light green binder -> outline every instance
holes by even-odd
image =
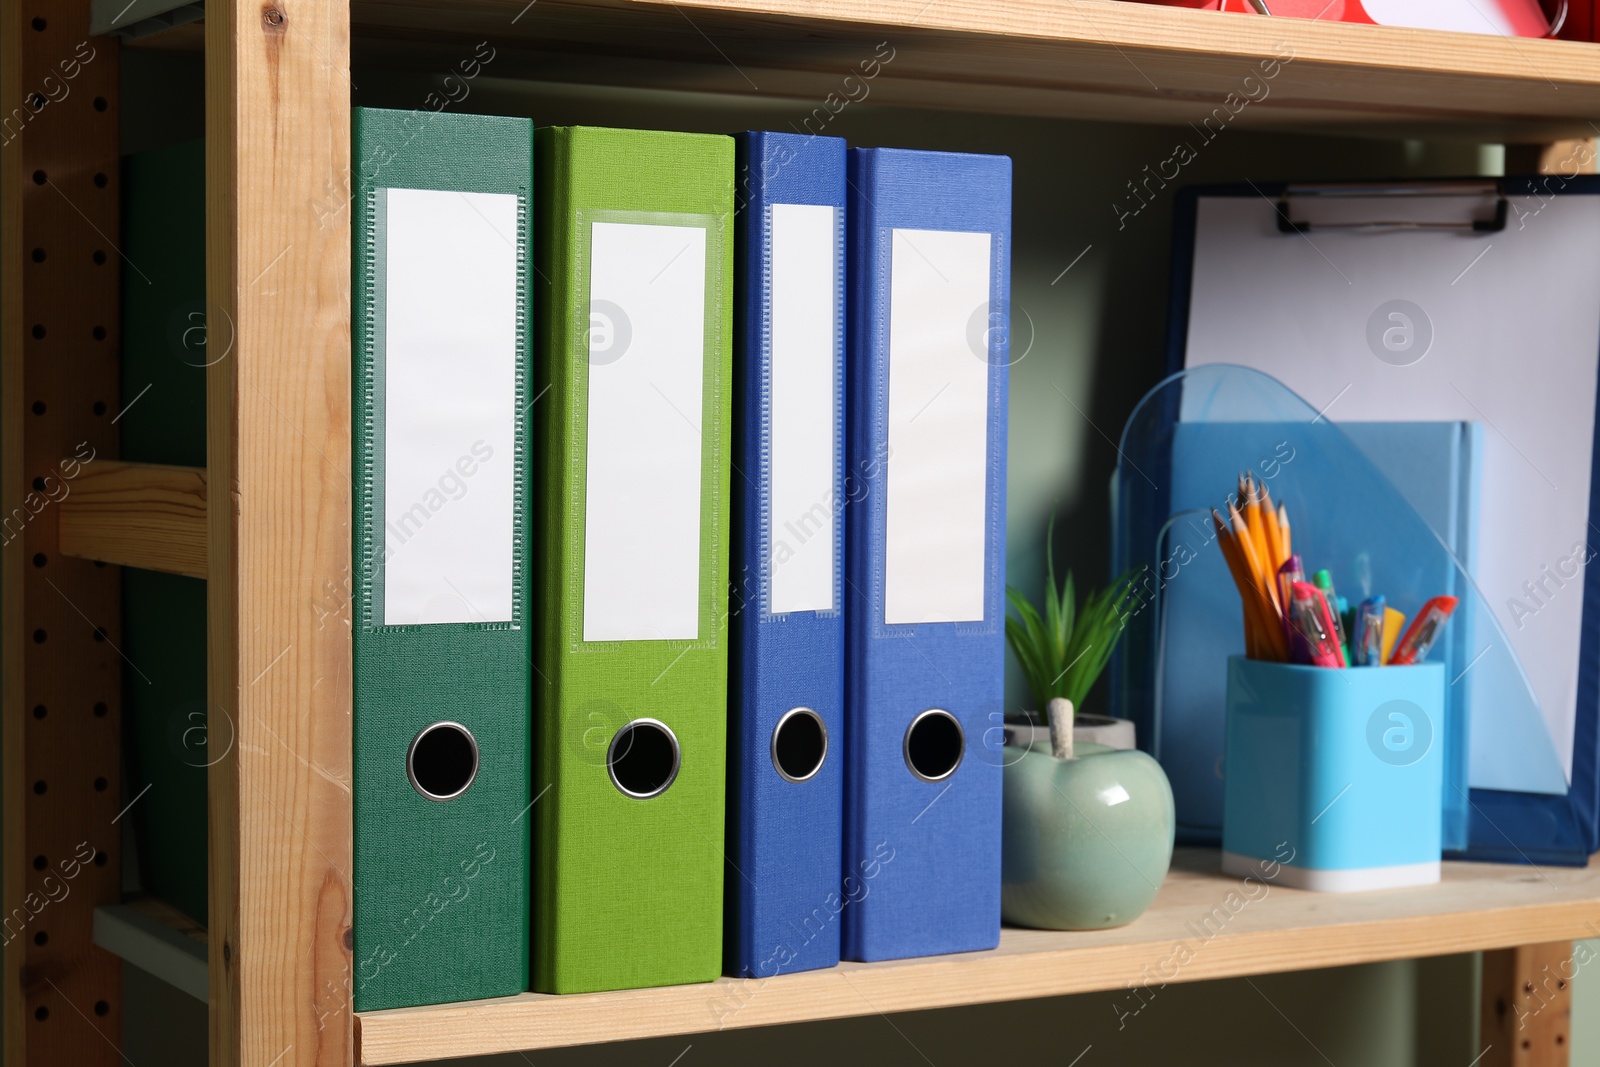
[[[726,136],[558,127],[538,134],[539,388],[549,390],[537,404],[543,459],[535,773],[534,989],[547,992],[575,992],[712,980],[721,970],[727,640],[726,625],[731,405],[731,296],[734,141]]]

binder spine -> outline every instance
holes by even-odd
[[[541,564],[538,759],[535,780],[533,986],[539,992],[566,993],[712,980],[721,969],[727,699],[727,544],[729,476],[733,153],[731,137],[572,127],[539,130],[541,169],[539,272],[548,283],[544,360],[549,392],[539,401],[548,461],[539,526]],[[653,444],[673,450],[668,475],[687,487],[661,509],[617,489],[661,453],[621,455]],[[651,788],[641,788],[620,769],[638,737],[666,754]],[[683,339],[690,299],[703,304],[701,362],[694,365]],[[626,321],[632,346],[600,353],[596,328]],[[685,591],[681,555],[669,564],[662,555],[669,540],[676,551],[693,551],[698,583]],[[604,308],[596,286],[626,286],[642,303]],[[618,418],[622,410],[642,411],[662,440],[643,439],[640,423]],[[699,480],[689,479],[683,452],[694,449]],[[649,294],[701,292],[704,298],[654,299]],[[624,497],[635,501],[626,515],[615,506]],[[683,533],[696,513],[698,538]],[[694,513],[677,506],[699,494]],[[593,511],[600,499],[610,500],[611,512]]]
[[[847,320],[849,361],[846,396],[847,470],[849,478],[862,486],[861,500],[852,492],[845,510],[848,578],[845,654],[845,785],[843,803],[844,844],[840,886],[848,893],[860,884],[854,868],[865,858],[872,825],[868,790],[873,754],[865,717],[869,699],[869,616],[882,602],[875,584],[882,564],[869,547],[876,528],[868,512],[873,500],[881,498],[885,487],[882,469],[875,460],[886,432],[877,409],[886,401],[874,384],[873,362],[884,357],[880,346],[874,347],[874,325],[881,316],[874,235],[879,226],[874,190],[877,186],[876,153],[854,150],[849,153],[848,171],[851,194],[847,250],[849,279]],[[863,959],[866,952],[865,929],[857,916],[847,916],[841,931],[841,956],[847,959]]]
[[[990,948],[998,944],[1001,753],[1003,714],[1004,491],[1010,234],[1010,161],[1003,157],[877,149],[851,152],[849,477],[860,482],[847,509],[848,568],[845,834],[843,956],[862,961]],[[974,611],[971,591],[956,615],[905,609],[904,557],[896,569],[897,592],[889,587],[890,537],[891,469],[909,460],[891,447],[891,407],[891,360],[896,240],[929,264],[925,252],[943,244],[969,258],[987,240],[987,281],[965,320],[972,359],[982,361],[981,391],[983,412],[981,592]],[[953,761],[933,773],[915,770],[914,728],[933,725],[952,734],[951,721],[960,728]],[[924,567],[915,581],[940,589],[950,576]],[[929,410],[940,392],[929,389]]]
[[[844,290],[845,148],[841,139],[753,132],[739,138],[737,315],[735,389],[742,407],[736,419],[735,462],[745,476],[734,478],[735,552],[730,680],[727,914],[724,968],[728,974],[759,977],[834,965],[839,960],[843,712]],[[774,515],[774,208],[796,205],[834,208],[832,419],[814,428],[820,439],[833,441],[831,490],[800,516]],[[777,559],[819,537],[830,538],[833,564],[831,607],[813,611],[774,612],[773,583]],[[786,780],[778,769],[774,731],[809,726],[783,717],[813,712],[825,738],[820,765],[802,781]]]
[[[356,109],[353,125],[357,177],[353,210],[353,559],[354,807],[353,997],[360,1011],[514,994],[528,988],[528,820],[513,818],[530,803],[530,589],[527,386],[531,352],[525,271],[531,254],[532,126],[525,120]],[[396,379],[385,315],[405,302],[388,297],[396,248],[395,203],[407,201],[409,223],[460,249],[464,230],[439,222],[441,209],[465,216],[462,200],[475,195],[496,206],[500,226],[474,215],[477,240],[505,258],[483,268],[495,284],[496,325],[478,350],[495,386],[453,378],[433,406],[402,427],[386,392]],[[448,532],[479,528],[459,520],[488,498],[503,502],[506,524],[496,532],[491,585],[498,600],[433,622],[428,608],[400,617],[420,596],[404,583],[420,574],[446,582],[465,553],[450,554]],[[387,480],[421,472],[431,482],[398,535],[384,516]],[[436,470],[398,457],[440,425],[437,415],[468,436]],[[414,344],[406,357],[407,373],[438,377],[444,360]],[[408,259],[412,287],[434,264],[413,239]],[[453,407],[483,403],[499,419],[492,430]]]

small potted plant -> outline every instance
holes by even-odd
[[[1170,785],[1156,760],[1140,751],[1074,741],[1074,711],[1102,672],[1122,632],[1136,574],[1127,573],[1077,606],[1070,572],[1063,587],[1057,587],[1052,553],[1047,547],[1047,583],[1043,616],[1019,591],[1008,587],[1007,637],[1037,703],[1047,711],[1050,739],[1031,740],[1006,762],[1004,781],[1002,914],[1007,923],[1049,929],[1098,929],[1128,924],[1149,906],[1170,867],[1176,817]]]
[[[1057,590],[1051,546],[1053,524],[1047,538],[1047,580],[1044,617],[1016,587],[1007,586],[1007,598],[1012,611],[1006,622],[1007,640],[1028,683],[1034,706],[1022,712],[1021,721],[1007,728],[1008,741],[1024,744],[1049,738],[1045,711],[1052,698],[1064,698],[1072,704],[1072,734],[1076,741],[1090,741],[1121,749],[1136,748],[1133,723],[1127,719],[1081,713],[1082,700],[1103,671],[1121,635],[1126,614],[1134,596],[1134,571],[1122,576],[1109,587],[1089,595],[1080,608],[1076,605],[1074,576],[1069,571],[1061,588]]]

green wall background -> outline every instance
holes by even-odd
[[[1583,942],[1589,950],[1589,965],[1578,973],[1573,983],[1571,1050],[1571,1067],[1600,1067],[1600,962],[1600,938]]]
[[[1172,193],[1178,185],[1213,181],[1414,177],[1498,173],[1503,155],[1495,146],[1223,132],[1141,213],[1119,221],[1116,204],[1183,139],[1199,143],[1193,130],[882,108],[868,94],[830,119],[825,130],[860,144],[1004,152],[1015,160],[1014,355],[1029,347],[1011,373],[1008,569],[1013,584],[1038,589],[1046,524],[1056,517],[1056,558],[1088,583],[1105,581],[1109,533],[1106,492],[1122,422],[1140,395],[1162,376]],[[1467,955],[1168,987],[1119,1029],[1116,992],[848,1020],[457,1061],[455,1067],[600,1067],[612,1064],[809,1064],[824,1060],[905,1064],[991,1062],[999,1056],[1052,1064],[1262,1064],[1464,1067],[1476,1058],[1477,956]],[[455,106],[470,111],[531,115],[540,125],[578,123],[718,131],[798,128],[820,101],[563,87],[495,78],[492,64]],[[124,54],[124,150],[135,151],[201,135],[200,65],[195,57],[128,50]],[[205,1007],[133,968],[125,968],[125,1055],[132,1064],[203,1064]],[[441,85],[431,73],[357,68],[355,99],[360,105],[417,108]],[[1600,980],[1583,975],[1575,984],[1573,1064],[1600,1067]],[[1011,685],[1012,705],[1020,706],[1024,690]],[[855,64],[841,62],[840,81]]]

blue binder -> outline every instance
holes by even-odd
[[[843,532],[844,245],[846,151],[843,139],[756,132],[738,138],[736,328],[735,395],[743,407],[735,421],[734,538],[735,611],[730,662],[728,857],[724,965],[729,975],[759,977],[836,965],[839,960],[844,675]]]
[[[1011,166],[1006,157],[878,149],[851,152],[851,246],[847,573],[846,731],[843,956],[864,961],[992,948],[999,937],[1006,398]]]

